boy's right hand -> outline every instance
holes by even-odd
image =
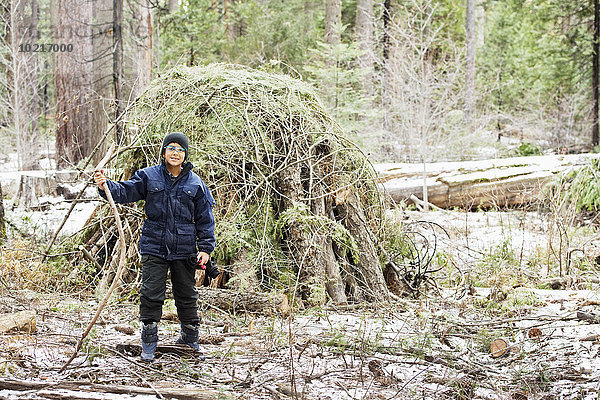
[[[106,180],[106,178],[104,174],[104,170],[103,169],[101,170],[96,170],[94,174],[94,180],[98,187],[102,190],[103,190],[103,185],[105,184]]]

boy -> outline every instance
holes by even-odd
[[[198,327],[199,323],[197,302],[198,296],[195,286],[195,270],[197,264],[202,268],[210,267],[207,273],[213,276],[215,271],[209,260],[215,245],[213,208],[214,200],[209,190],[199,176],[192,172],[193,165],[188,161],[189,140],[182,132],[172,132],[164,138],[161,152],[162,164],[138,170],[130,180],[117,182],[107,180],[102,169],[95,172],[94,178],[102,197],[107,198],[101,186],[106,182],[116,203],[129,203],[145,199],[145,213],[147,217],[143,227],[139,247],[142,258],[142,286],[140,290],[140,319],[143,325],[141,334],[142,344],[142,361],[153,361],[158,339],[158,323],[161,317],[165,294],[167,273],[170,268],[174,299],[181,325],[181,334],[176,343],[187,344],[198,352]]]

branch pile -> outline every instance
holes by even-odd
[[[285,291],[297,301],[310,304],[322,304],[329,300],[339,303],[350,301],[386,301],[388,293],[377,248],[381,240],[384,205],[376,186],[374,170],[363,153],[342,135],[341,129],[320,104],[313,89],[304,82],[290,77],[237,66],[216,64],[203,67],[177,67],[154,81],[127,115],[127,127],[138,134],[136,144],[116,160],[115,170],[123,172],[112,179],[128,179],[137,169],[158,163],[162,139],[167,132],[182,131],[190,138],[190,158],[195,170],[207,184],[216,200],[215,212],[217,245],[213,257],[226,271],[225,284],[236,291]],[[98,212],[92,228],[86,235],[86,247],[101,265],[110,265],[116,258],[114,220],[105,212]],[[127,239],[130,243],[128,258],[134,259],[143,216],[138,210],[123,207]]]

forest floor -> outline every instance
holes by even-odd
[[[599,399],[600,389],[600,348],[597,340],[580,340],[600,333],[600,320],[582,321],[578,313],[597,314],[600,302],[598,284],[587,278],[598,277],[597,266],[587,261],[594,251],[595,229],[588,223],[556,236],[557,221],[542,213],[517,211],[468,213],[447,211],[425,213],[392,211],[389,216],[407,221],[428,220],[445,228],[437,234],[435,262],[444,267],[434,275],[438,288],[430,287],[415,299],[403,299],[377,308],[358,306],[313,308],[295,312],[290,317],[271,317],[241,313],[233,315],[211,307],[202,313],[201,338],[219,339],[200,346],[207,360],[165,353],[152,364],[141,363],[138,356],[124,352],[120,345],[139,341],[136,302],[114,301],[107,306],[74,362],[64,372],[59,373],[97,307],[97,301],[89,291],[61,294],[48,287],[30,290],[14,288],[13,283],[0,279],[0,314],[28,310],[36,310],[36,333],[14,332],[0,335],[0,399],[127,399],[131,398],[332,399]],[[173,317],[174,303],[169,299],[159,329],[160,343],[175,343],[179,328]],[[511,345],[505,356],[494,358],[490,353],[490,342],[501,337]],[[560,284],[570,290],[550,290],[547,278],[565,274],[568,267],[570,279]],[[588,257],[576,257],[570,249],[584,249]],[[572,254],[567,267],[566,254]]]

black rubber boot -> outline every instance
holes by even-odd
[[[143,324],[141,335],[142,347],[141,360],[148,362],[152,362],[154,359],[154,354],[157,346],[158,336],[158,327],[157,322],[152,322],[147,324]]]
[[[183,324],[182,322],[181,327],[181,333],[179,337],[176,342],[178,344],[185,344],[193,348],[196,352],[200,353],[200,349],[199,347],[198,340],[199,334],[197,325]],[[199,354],[198,357],[201,361],[205,361],[205,357],[201,354]]]

